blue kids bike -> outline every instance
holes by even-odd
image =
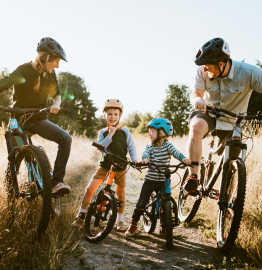
[[[148,163],[149,164],[136,163],[136,167],[140,167],[140,166],[145,168],[150,166],[154,166],[160,174],[164,174],[166,179],[162,189],[156,194],[154,191],[151,195],[148,203],[145,208],[143,215],[143,224],[145,232],[150,234],[154,232],[157,223],[157,219],[160,219],[161,228],[165,228],[166,236],[166,245],[167,249],[172,250],[173,248],[173,228],[179,225],[180,222],[178,218],[178,210],[176,202],[172,196],[171,191],[171,174],[176,173],[178,169],[185,169],[186,166],[193,167],[193,165],[198,166],[198,162],[194,162],[190,165],[186,165],[183,163],[176,165],[158,165],[152,162]],[[173,170],[169,169],[171,168],[176,168]]]
[[[7,201],[10,219],[11,222],[24,236],[29,237],[37,238],[46,231],[50,218],[52,212],[60,213],[60,205],[59,200],[55,199],[54,207],[52,207],[52,198],[51,189],[52,169],[46,153],[42,147],[33,145],[31,139],[31,134],[23,131],[22,128],[24,124],[31,116],[39,114],[47,113],[49,109],[19,108],[0,107],[0,110],[11,114],[11,118],[7,129],[5,135],[8,153],[8,165],[6,171],[5,181],[7,189]],[[15,116],[17,115],[21,116],[18,122]]]

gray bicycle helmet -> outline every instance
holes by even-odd
[[[207,65],[205,64],[217,65],[220,61],[226,62],[229,60],[230,56],[230,50],[228,45],[226,41],[221,38],[214,38],[204,44],[193,59],[196,65]]]
[[[63,60],[67,62],[67,60],[65,52],[62,47],[58,42],[53,39],[49,37],[43,37],[38,44],[37,48],[37,52],[44,52],[50,55],[54,55],[57,56]]]

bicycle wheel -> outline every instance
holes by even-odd
[[[173,248],[173,224],[172,211],[173,213],[171,206],[171,201],[167,200],[164,203],[164,217],[166,233],[166,245],[168,250],[172,250]]]
[[[60,197],[53,197],[51,200],[51,214],[54,218],[55,215],[59,216],[61,212]],[[45,149],[41,146],[37,146],[38,149],[42,152],[45,157],[48,164],[49,171],[51,179],[53,178],[53,174],[52,167],[46,152]]]
[[[86,216],[85,221],[85,233],[86,239],[90,242],[96,243],[104,239],[112,230],[116,220],[117,216],[117,201],[113,193],[104,193],[104,190],[101,190],[98,195],[96,200],[89,205]]]
[[[228,170],[226,174],[226,178],[225,180],[227,184],[225,197],[226,201],[226,205],[224,207],[220,207],[218,215],[217,236],[217,244],[218,248],[222,249],[226,249],[231,247],[234,243],[236,239],[240,225],[241,220],[243,212],[245,196],[246,188],[246,171],[244,163],[239,159],[233,161]]]
[[[17,181],[19,192],[18,196],[16,196],[9,167],[6,173],[6,180],[8,188],[8,204],[12,219],[23,235],[26,236],[38,237],[45,232],[48,226],[50,216],[51,204],[51,180],[48,168],[48,164],[43,154],[37,147],[31,146],[23,146],[19,152],[15,155],[15,166],[17,178]]]
[[[198,196],[194,196],[188,195],[188,193],[184,190],[183,185],[184,182],[189,175],[189,170],[187,167],[186,169],[182,179],[178,196],[178,217],[181,222],[185,222],[190,223],[196,214],[200,205],[202,199]],[[203,184],[205,172],[205,168],[203,163],[200,166],[200,183]]]
[[[156,227],[157,220],[155,217],[155,203],[151,204],[155,199],[156,197],[156,193],[154,192],[152,192],[148,203],[146,209],[145,207],[145,211],[143,214],[143,224],[145,232],[149,233],[149,234],[153,233]]]

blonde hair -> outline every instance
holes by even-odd
[[[39,73],[43,71],[42,67],[44,65],[46,64],[47,57],[48,59],[48,62],[51,62],[60,57],[52,55],[49,55],[44,52],[40,52],[38,56],[36,57],[34,62],[32,64],[33,68],[39,72]],[[34,87],[34,92],[38,93],[40,88],[40,76],[38,76],[35,82]],[[40,59],[41,64],[39,62]],[[42,64],[42,66],[40,65]],[[49,59],[48,57],[49,56]]]
[[[168,140],[167,135],[164,131],[165,130],[159,129],[159,133],[157,134],[159,134],[159,138],[155,144],[156,145],[158,146],[158,152],[160,151],[163,144],[165,142]]]

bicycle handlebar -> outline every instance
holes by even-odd
[[[14,114],[17,115],[15,114],[32,113],[36,114],[40,113],[47,112],[49,113],[50,112],[50,108],[42,108],[44,109],[38,108],[25,108],[9,107],[4,107],[0,106],[0,111],[3,111]]]
[[[122,162],[123,160],[123,164],[128,165],[128,164],[132,167],[136,169],[141,172],[141,170],[137,168],[136,167],[136,163],[131,161],[128,161],[112,153],[111,152],[111,151],[102,145],[95,142],[93,142],[92,145],[93,146],[97,148],[101,151],[102,151],[110,156],[110,160],[113,166],[117,167],[121,164],[119,162],[118,164],[113,162],[112,156],[113,156],[121,160]]]
[[[165,174],[164,168],[176,168],[173,171],[169,170],[170,174],[172,174],[176,172],[179,168],[183,169],[187,166],[189,167],[198,166],[200,162],[194,161],[189,165],[186,165],[186,164],[182,162],[176,165],[158,165],[153,162],[148,162],[150,163],[145,164],[141,162],[137,163],[136,164],[137,167],[147,167],[152,166],[156,167],[157,171],[162,174]],[[163,168],[162,170],[160,169]]]
[[[224,109],[222,109],[215,107],[210,106],[206,106],[206,110],[211,113],[213,114],[218,118],[224,115],[220,114],[220,112],[221,112],[225,113],[240,120],[244,120],[242,119],[249,120],[254,120],[256,119],[261,120],[262,118],[262,114],[252,115],[244,116],[246,115],[240,114],[236,114]]]

